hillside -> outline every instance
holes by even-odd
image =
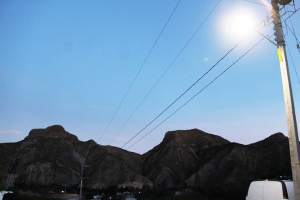
[[[245,197],[249,183],[254,179],[267,178],[275,178],[280,176],[291,175],[288,140],[282,133],[276,133],[265,139],[249,145],[243,145],[231,142],[221,137],[197,129],[170,131],[166,133],[163,141],[151,150],[142,155],[111,146],[102,146],[91,140],[82,142],[74,135],[66,131],[59,124],[42,129],[33,129],[25,139],[16,143],[0,143],[0,185],[3,189],[8,174],[17,174],[16,185],[40,185],[45,187],[55,185],[59,186],[67,182],[69,186],[79,186],[82,164],[89,165],[84,171],[83,177],[89,177],[84,180],[84,186],[93,189],[103,188],[116,185],[120,187],[135,187],[178,188],[196,186],[206,195],[217,198],[222,196],[227,198],[236,197],[241,199]]]
[[[85,186],[92,188],[98,188],[105,187],[109,185],[115,185],[127,183],[129,186],[145,184],[152,186],[152,182],[142,176],[142,157],[141,155],[110,146],[102,146],[97,144],[92,140],[85,142],[79,141],[77,137],[65,131],[62,126],[55,125],[44,129],[33,129],[25,139],[17,143],[0,144],[0,153],[1,173],[7,171],[10,173],[16,173],[18,176],[17,182],[24,184],[29,184],[50,185],[54,184],[61,185],[61,183],[67,182],[71,185],[78,185],[80,178],[81,168],[82,164],[91,165],[84,170],[84,176],[90,177],[87,182],[85,179]]]

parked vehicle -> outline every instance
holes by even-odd
[[[248,192],[246,199],[247,200],[295,200],[294,192],[294,188],[293,181],[289,180],[270,180],[266,179],[268,180],[259,180],[251,182],[251,183],[249,187]]]
[[[136,200],[136,198],[130,196],[128,196],[124,198],[126,199],[124,200]]]
[[[14,197],[14,195],[12,191],[0,191],[0,200],[11,199],[15,198]]]

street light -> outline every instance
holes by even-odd
[[[68,181],[65,182],[61,184],[65,187],[64,193],[66,194],[66,186],[68,185]]]
[[[83,178],[83,169],[91,166],[82,164],[81,168],[81,172],[80,185],[80,200],[81,200],[82,196],[82,187],[83,179],[88,178],[86,177]]]

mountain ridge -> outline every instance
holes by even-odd
[[[75,186],[80,183],[81,167],[86,164],[90,166],[84,169],[84,176],[90,177],[84,180],[84,186],[93,189],[103,188],[114,185],[121,187],[178,188],[196,186],[202,188],[205,195],[216,197],[244,197],[248,186],[252,180],[262,178],[273,178],[282,175],[291,176],[288,140],[282,133],[276,133],[263,140],[247,145],[233,143],[219,136],[207,133],[197,129],[168,131],[160,144],[142,155],[112,146],[103,146],[90,139],[85,142],[78,140],[77,136],[67,132],[61,125],[55,125],[42,129],[33,129],[23,140],[16,143],[0,143],[0,186],[4,187],[7,174],[18,174],[16,185],[28,185],[33,184],[47,186],[60,184],[67,181],[71,185]]]

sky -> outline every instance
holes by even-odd
[[[244,56],[239,58],[264,37],[254,31],[249,31],[244,37],[233,31],[230,24],[242,13],[252,18],[257,30],[274,41],[272,20],[267,0],[213,0],[209,1],[191,0],[104,0],[100,1],[58,0],[49,1],[43,0],[21,1],[0,0],[0,143],[17,142],[23,140],[33,128],[44,128],[57,124],[62,125],[66,131],[75,135],[82,141],[93,140],[99,144],[120,147],[130,151],[142,154],[150,150],[161,142],[166,132],[177,130],[187,130],[196,128],[222,137],[232,142],[248,144],[261,140],[275,133],[280,132],[287,136],[287,127],[279,62],[275,45],[265,39]],[[285,22],[284,31],[288,49],[287,53],[296,114],[299,128],[300,113],[300,51],[296,47],[296,37],[300,38],[300,12],[292,13],[300,7],[300,2],[296,0],[294,6],[288,5],[281,12]],[[232,65],[229,69],[219,77],[223,71]],[[218,76],[216,80],[205,87]]]

